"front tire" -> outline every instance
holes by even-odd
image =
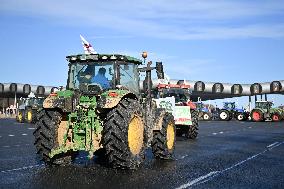
[[[36,110],[34,110],[30,108],[28,108],[25,112],[25,119],[27,123],[35,123],[37,114]]]
[[[199,127],[198,129],[199,124],[198,119],[198,112],[195,110],[191,110],[192,123],[191,127],[190,125],[187,134],[186,132],[186,137],[190,139],[194,139],[196,138],[198,134],[198,131]]]
[[[39,115],[39,119],[37,123],[36,124],[36,129],[33,134],[34,134],[35,138],[35,145],[38,153],[43,161],[48,165],[67,165],[71,163],[73,159],[73,156],[72,152],[63,153],[50,158],[49,155],[52,149],[59,147],[60,142],[62,145],[63,141],[63,138],[62,133],[58,131],[65,128],[67,124],[66,116],[64,116],[59,112],[55,110],[46,110],[44,109],[40,111]]]
[[[103,133],[103,146],[106,151],[106,156],[109,163],[113,168],[130,169],[136,169],[140,164],[143,160],[144,156],[144,123],[143,118],[141,114],[141,109],[140,105],[137,100],[131,99],[122,99],[118,105],[108,113],[105,121]]]
[[[205,112],[203,115],[203,119],[204,121],[208,121],[212,119],[210,115],[208,114],[210,113]]]
[[[19,123],[23,123],[24,121],[24,111],[22,110],[18,110],[17,120]]]
[[[272,114],[271,118],[273,122],[277,122],[281,121],[281,118],[279,114],[277,113],[273,113],[275,114]]]
[[[157,131],[154,131],[153,135],[152,146],[152,151],[156,159],[171,159],[174,152],[175,147],[176,135],[176,130],[175,123],[173,115],[167,112],[166,112],[161,119],[162,119],[161,126],[161,130]]]
[[[244,114],[242,113],[238,113],[236,117],[238,121],[244,121],[246,118]]]

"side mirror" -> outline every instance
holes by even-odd
[[[156,62],[156,71],[158,79],[164,79],[164,75],[163,66],[162,62]]]

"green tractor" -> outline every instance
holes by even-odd
[[[177,136],[184,136],[189,139],[195,139],[198,134],[198,129],[199,124],[198,117],[198,112],[196,109],[196,105],[190,101],[190,96],[191,94],[189,90],[190,86],[183,83],[183,81],[178,81],[178,84],[166,84],[162,82],[157,86],[156,99],[157,106],[161,108],[165,108],[166,110],[174,115],[176,127],[176,132]]]
[[[125,169],[136,169],[144,159],[144,150],[148,147],[152,147],[152,151],[155,157],[159,159],[170,159],[174,153],[175,143],[175,124],[173,115],[161,108],[157,108],[152,98],[151,89],[151,71],[155,69],[159,77],[163,76],[161,63],[155,67],[151,67],[151,62],[148,63],[146,67],[138,68],[142,64],[141,60],[128,56],[116,54],[111,55],[105,54],[79,54],[65,57],[69,63],[68,77],[66,89],[52,93],[45,99],[34,134],[37,152],[43,161],[49,165],[63,165],[70,164],[78,151],[85,151],[89,152],[89,158],[92,158],[94,154],[103,155],[111,167]],[[144,94],[141,94],[139,86],[139,72],[146,72]]]
[[[255,103],[255,107],[251,112],[250,116],[252,121],[258,122],[263,121],[272,121],[276,122],[281,121],[284,117],[284,110],[283,110],[279,108],[272,108],[273,104],[273,102],[267,101],[258,101]]]
[[[43,97],[36,97],[33,95],[29,95],[29,97],[27,98],[20,98],[19,102],[19,107],[17,111],[17,113],[16,120],[21,123],[25,122],[30,123],[35,123],[37,120],[37,116],[38,110],[42,108],[44,99]]]

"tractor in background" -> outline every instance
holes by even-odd
[[[284,110],[280,108],[272,108],[273,104],[273,102],[269,101],[256,101],[255,103],[255,107],[251,112],[250,117],[251,115],[251,120],[255,122],[266,121],[272,121],[276,122],[280,121],[284,119]]]
[[[197,138],[198,132],[198,112],[196,108],[195,104],[190,101],[190,85],[185,84],[182,80],[178,81],[177,84],[169,84],[160,80],[160,82],[157,87],[155,95],[155,99],[156,103],[159,108],[165,108],[166,110],[174,115],[177,136],[181,136],[185,135],[186,138],[193,139]]]
[[[219,115],[219,119],[223,121],[229,121],[233,118],[237,119],[239,121],[244,121],[248,119],[249,115],[249,113],[244,109],[242,109],[236,108],[236,103],[234,102],[224,102],[223,108],[220,110]]]
[[[152,62],[148,62],[147,66],[141,68],[143,62],[136,58],[119,54],[79,54],[66,57],[69,68],[66,90],[57,91],[52,93],[44,100],[43,107],[39,114],[34,133],[36,150],[42,160],[49,165],[64,165],[72,163],[78,151],[87,151],[90,159],[97,153],[102,155],[111,167],[123,169],[135,169],[141,164],[145,157],[144,152],[147,147],[151,147],[155,158],[162,159],[171,159],[174,152],[176,131],[174,116],[162,108],[157,108],[152,97],[152,86],[151,71],[156,69],[157,75],[159,79],[163,79],[163,68],[162,63],[156,63],[156,67],[151,67]],[[141,93],[139,84],[140,80],[139,73],[146,72],[143,94]],[[142,56],[145,60],[147,53],[143,53]]]
[[[44,99],[46,98],[42,97],[37,97],[32,93],[30,93],[27,98],[20,98],[19,103],[18,101],[19,106],[17,112],[16,120],[21,123],[25,122],[30,123],[34,123],[37,121],[37,117],[38,111],[39,110],[42,108]]]
[[[197,102],[195,102],[196,108],[198,112],[199,121],[200,120],[209,121],[213,119],[213,115],[209,109],[209,108],[205,106],[203,102],[199,101]]]

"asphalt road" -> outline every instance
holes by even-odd
[[[95,159],[91,161],[86,159],[86,154],[80,153],[73,165],[64,167],[45,167],[41,161],[37,157],[33,143],[33,137],[34,125],[30,124],[21,124],[16,122],[12,119],[0,119],[0,188],[96,188],[180,188],[261,188],[284,189],[284,122],[278,123],[265,122],[261,123],[230,121],[232,122],[222,122],[216,121],[200,123],[200,132],[197,140],[186,140],[181,137],[177,139],[175,155],[174,160],[166,161],[155,160],[152,155],[149,149],[146,154],[146,159],[142,166],[137,170],[132,171],[118,170],[108,168],[101,162]]]

